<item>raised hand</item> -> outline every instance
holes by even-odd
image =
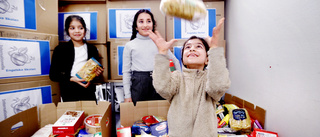
[[[212,37],[209,37],[209,36],[204,39],[208,42],[210,48],[214,48],[218,47],[219,37],[220,31],[222,27],[222,26],[224,23],[225,18],[221,18],[219,21],[217,26],[213,28]]]
[[[147,32],[149,33],[149,37],[151,38],[158,48],[159,53],[162,54],[167,54],[168,50],[170,49],[174,42],[178,41],[174,39],[172,39],[168,42],[165,41],[158,31],[154,31],[156,32],[154,33],[150,30]]]

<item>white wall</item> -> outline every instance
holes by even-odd
[[[226,0],[226,21],[225,23],[227,47],[227,58],[229,71],[232,84],[230,89],[226,92],[239,97],[266,109],[266,118],[265,129],[277,132],[280,137],[311,137],[320,136],[320,70],[320,0],[308,0],[304,1],[300,0]]]

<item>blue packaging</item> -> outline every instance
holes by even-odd
[[[132,134],[137,135],[141,135],[141,131],[142,129],[145,133],[150,134],[151,132],[150,127],[146,125],[146,124],[141,121],[138,121],[134,123],[131,129],[132,130]]]
[[[162,121],[164,122],[160,122],[155,124],[150,125],[151,131],[151,135],[158,137],[160,137],[164,135],[168,135],[168,126],[167,121]]]

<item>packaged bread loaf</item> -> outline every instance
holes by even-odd
[[[200,19],[205,18],[207,13],[206,8],[202,0],[161,0],[160,7],[161,12],[167,15],[176,17],[184,19],[189,20],[195,21]]]
[[[229,112],[230,118],[229,122],[230,126],[231,129],[237,131],[250,131],[251,129],[251,120],[249,115],[246,109],[242,108],[237,108],[239,109],[233,109],[230,111]]]

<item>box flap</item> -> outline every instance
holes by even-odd
[[[77,102],[59,102],[57,106],[57,119],[61,117],[67,110],[75,110],[80,111],[82,110],[81,103],[80,101],[75,101]]]
[[[57,112],[56,105],[54,103],[51,103],[47,104],[41,104],[37,107],[39,107],[39,112],[40,124],[40,128],[44,127],[46,125],[55,123],[57,119]]]
[[[132,126],[135,121],[140,120],[141,120],[142,117],[149,115],[159,116],[163,117],[167,117],[167,114],[170,104],[167,100],[159,100],[155,101],[138,101],[135,107],[132,102],[130,103],[121,103],[120,106],[120,117],[121,125],[126,127],[127,126]]]
[[[95,114],[104,114],[102,113],[98,113],[98,107],[95,101],[80,101],[81,103],[81,110],[85,111],[85,116],[87,116]],[[107,108],[104,108],[105,111]]]
[[[230,104],[234,104],[241,108],[246,108],[251,118],[258,120],[262,127],[264,128],[265,118],[266,114],[266,110],[258,106],[256,106],[253,104],[236,96],[232,96],[231,94],[225,93],[224,102]]]
[[[100,108],[102,110],[106,109],[107,110],[103,113],[98,113],[100,114],[104,114],[102,118],[100,124],[101,122],[102,136],[103,137],[111,137],[112,129],[112,116],[111,103],[106,101],[102,101],[104,102],[98,102],[98,107],[100,112]],[[105,122],[107,123],[103,124],[105,120]]]
[[[29,109],[21,112],[10,117],[6,119],[0,123],[0,136],[3,137],[29,137],[31,136],[39,129],[38,122],[37,107],[33,107]],[[18,123],[20,124],[22,121],[22,126],[14,130],[11,130],[12,127]]]

